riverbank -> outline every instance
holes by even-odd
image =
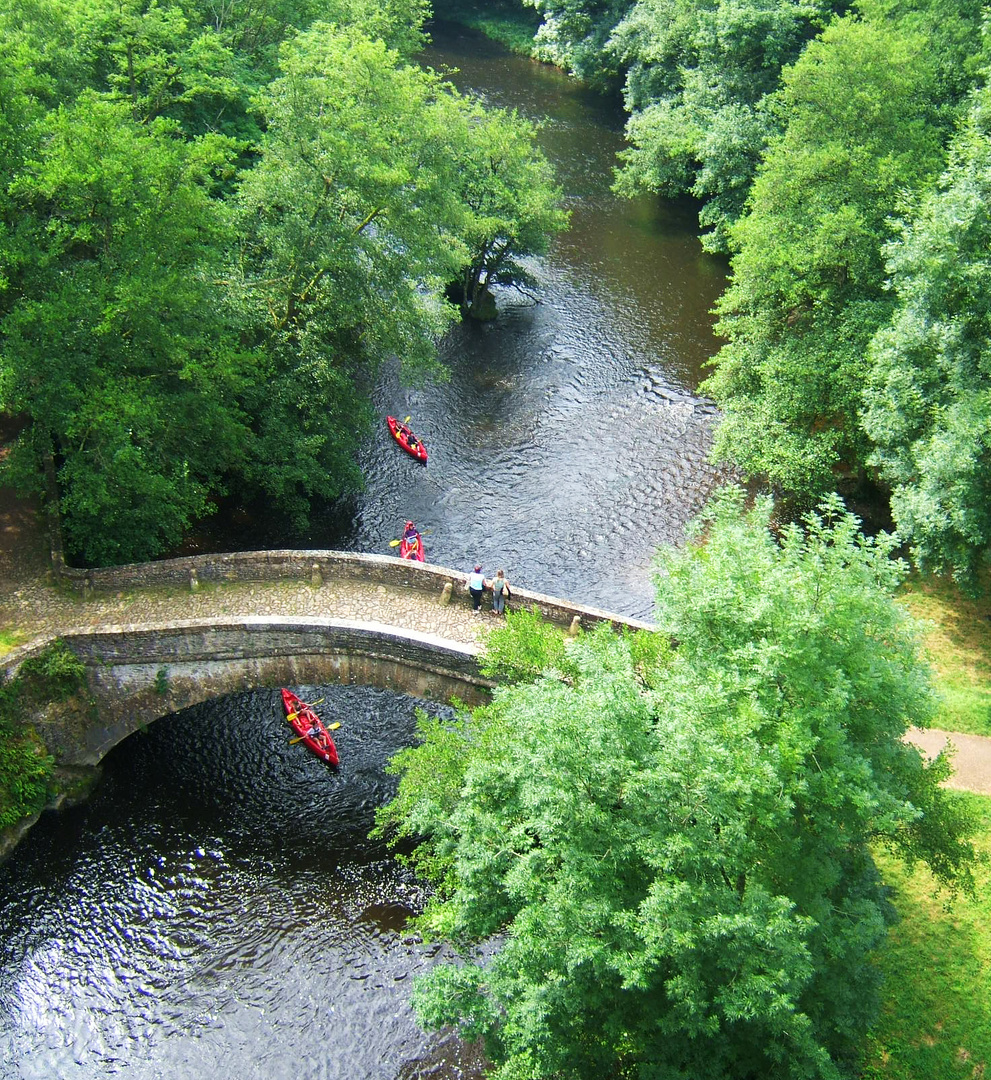
[[[866,1043],[858,1072],[862,1080],[981,1080],[991,1059],[991,798],[961,790],[959,798],[966,801],[976,823],[975,844],[980,860],[974,868],[975,892],[951,897],[939,892],[930,873],[920,866],[909,868],[884,851],[876,852],[877,862],[890,888],[898,917],[877,960],[885,985],[883,1010]],[[984,778],[967,775],[981,760],[991,726],[991,632],[989,597],[968,598],[946,580],[912,578],[905,584],[900,598],[913,615],[929,623],[923,641],[930,655],[941,700],[939,721],[953,732],[931,731],[913,733],[913,739],[931,756],[949,742],[955,746],[953,785],[961,789],[982,790]]]
[[[541,15],[534,9],[522,10],[519,5],[501,0],[488,0],[484,3],[474,0],[474,2],[451,4],[435,3],[434,7],[436,20],[466,27],[480,33],[517,54],[530,57],[537,57],[534,37],[542,21]]]

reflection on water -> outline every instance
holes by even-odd
[[[333,772],[298,746],[289,747],[276,691],[259,691],[190,709],[125,742],[108,760],[106,781],[89,807],[42,821],[0,872],[0,1069],[9,1077],[274,1078],[373,1080],[481,1077],[478,1055],[452,1037],[425,1037],[408,1008],[411,979],[435,958],[405,931],[405,916],[423,901],[418,884],[367,835],[374,808],[392,791],[382,763],[412,736],[413,701],[370,690],[310,689],[326,718],[340,719],[341,770]],[[350,506],[324,510],[305,535],[285,536],[269,516],[222,521],[197,540],[202,551],[286,546],[337,547],[386,553],[405,517],[427,530],[427,559],[456,567],[504,567],[514,583],[638,616],[651,611],[650,560],[658,543],[679,541],[685,521],[700,507],[719,476],[706,462],[714,409],[695,392],[713,347],[709,311],[723,284],[723,266],[698,248],[693,209],[621,202],[609,193],[610,173],[623,122],[618,110],[551,69],[511,56],[459,32],[439,32],[428,60],[491,101],[543,122],[540,139],[559,170],[573,221],[546,258],[531,260],[540,302],[503,292],[495,324],[458,326],[441,343],[451,382],[410,391],[387,369],[374,389],[383,424],[366,456],[368,490]],[[398,451],[383,425],[387,414],[409,415],[431,452],[425,469]]]
[[[414,699],[365,688],[305,688],[311,698],[326,697],[320,713],[340,719],[341,767],[333,771],[300,746],[290,746],[277,691],[259,691],[201,705],[161,721],[128,740],[106,759],[106,780],[90,805],[59,817],[47,816],[4,868],[0,892],[0,1032],[6,1075],[49,1080],[64,1076],[317,1078],[477,1077],[478,1054],[450,1038],[430,1039],[418,1029],[408,1003],[412,980],[437,954],[406,931],[406,919],[422,905],[421,887],[380,845],[367,839],[375,808],[393,791],[394,779],[382,771],[386,758],[412,738]]]

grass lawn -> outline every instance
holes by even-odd
[[[0,657],[6,655],[24,641],[24,635],[16,630],[0,630]]]
[[[534,46],[534,35],[542,20],[540,15],[533,9],[523,9],[511,0],[463,0],[459,4],[434,3],[434,9],[437,16],[466,26],[476,30],[514,52],[524,55],[532,55]]]
[[[930,623],[924,641],[931,657],[943,703],[942,708],[933,725],[946,730],[979,735],[991,735],[991,591],[978,600],[967,599],[952,584],[942,580],[913,578],[903,588],[900,599],[913,615]]]
[[[901,919],[891,930],[879,962],[886,978],[885,1008],[867,1044],[861,1071],[862,1080],[980,1080],[991,1077],[991,797],[956,792],[954,797],[969,801],[979,821],[976,846],[984,860],[976,867],[976,897],[936,895],[931,875],[921,866],[909,874],[900,863],[881,852],[876,861],[895,892],[893,898]],[[905,585],[899,599],[917,617],[930,623],[924,637],[944,706],[934,724],[951,731],[991,736],[991,592],[977,601],[965,598],[953,584],[941,580],[913,578]]]
[[[869,1041],[861,1073],[863,1080],[978,1080],[991,1076],[991,861],[977,866],[977,898],[958,896],[951,901],[933,893],[932,877],[921,867],[908,874],[900,864],[882,853],[877,860],[887,880],[896,890],[893,898],[902,920],[890,930],[888,942],[879,959],[886,978],[885,1007]],[[977,847],[986,856],[991,855],[991,797],[960,793],[954,796],[971,802],[982,821]]]

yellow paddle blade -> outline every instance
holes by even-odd
[[[286,714],[286,718],[289,722],[298,717],[300,711],[293,711]],[[323,702],[326,698],[322,697],[311,703],[302,703],[308,707],[312,707]]]
[[[330,731],[339,729],[341,726],[341,722],[336,722],[327,726],[327,730]]]

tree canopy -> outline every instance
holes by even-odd
[[[441,298],[445,283],[458,275],[464,250],[458,233],[461,212],[453,160],[435,102],[447,92],[436,77],[404,63],[382,43],[319,22],[283,47],[279,74],[256,99],[265,129],[256,161],[241,173],[235,199],[231,200],[233,241],[226,293],[235,322],[267,358],[269,372],[253,410],[260,451],[254,464],[253,481],[288,512],[305,512],[308,494],[338,495],[344,484],[357,484],[352,448],[367,431],[368,409],[357,409],[353,381],[362,366],[384,356],[397,355],[411,376],[437,371],[433,344],[455,313]],[[271,468],[284,461],[288,471]]]
[[[540,13],[542,21],[535,38],[536,54],[539,58],[562,67],[593,83],[606,86],[617,77],[618,71],[611,53],[606,47],[612,30],[631,7],[633,0],[521,0],[524,6],[532,7]]]
[[[829,20],[836,7],[826,3],[782,3],[772,0],[685,3],[681,0],[638,0],[612,35],[611,44],[626,66],[625,102],[631,114],[626,130],[631,146],[621,154],[616,189],[626,195],[650,190],[670,197],[688,192],[705,201],[700,213],[704,246],[717,252],[728,249],[727,228],[741,215],[758,163],[776,127],[773,112],[766,107],[768,97],[779,88],[782,69],[796,60],[807,43]]]
[[[102,0],[17,0],[0,14],[4,68],[0,76],[0,155],[7,179],[0,202],[0,408],[28,421],[3,474],[22,487],[40,488],[52,461],[69,552],[92,564],[147,558],[168,549],[227,492],[266,496],[275,510],[302,522],[314,497],[331,499],[361,484],[356,454],[371,425],[367,378],[377,365],[397,357],[406,378],[443,377],[435,342],[457,313],[446,293],[471,275],[490,285],[514,280],[516,257],[541,250],[547,234],[564,227],[558,191],[529,126],[514,114],[488,111],[409,59],[424,41],[425,0],[317,0],[297,5],[278,0],[220,9],[192,0],[107,4]]]
[[[179,138],[175,123],[162,118],[133,125],[128,104],[89,93],[39,120],[37,150],[7,190],[19,217],[5,248],[8,276],[2,323],[3,364],[0,370],[0,400],[5,408],[33,419],[9,463],[14,476],[37,475],[39,459],[58,446],[63,518],[70,538],[96,562],[146,551],[149,539],[176,544],[189,520],[205,511],[210,490],[236,459],[243,430],[235,392],[247,361],[214,313],[215,300],[206,278],[211,261],[217,267],[225,230],[212,191],[234,152],[224,137]]]
[[[540,634],[531,616],[495,632],[490,671],[508,679],[489,705],[450,721],[420,717],[421,744],[398,754],[399,794],[379,815],[379,828],[418,842],[410,861],[436,888],[416,926],[459,947],[461,962],[437,966],[417,984],[414,1003],[428,1025],[456,1024],[467,1038],[482,1036],[497,1077],[840,1077],[877,1006],[877,975],[869,957],[884,937],[891,910],[870,849],[880,843],[928,864],[942,882],[968,881],[968,822],[939,784],[948,772],[944,758],[928,764],[902,737],[908,725],[928,722],[933,700],[913,629],[890,596],[905,567],[890,558],[891,539],[867,540],[835,497],[804,522],[772,535],[770,502],[745,512],[742,492],[727,492],[697,522],[688,548],[663,552],[658,579],[658,632],[623,636],[603,626],[567,644]]]
[[[499,285],[521,288],[532,284],[532,279],[520,258],[545,253],[550,238],[565,228],[569,214],[562,208],[563,194],[555,181],[549,163],[531,152],[534,129],[515,112],[482,107],[477,102],[457,103],[447,130],[460,133],[464,148],[460,158],[457,189],[464,215],[461,233],[468,253],[461,269],[459,300],[463,311],[480,318],[493,306],[492,292]]]
[[[731,284],[717,305],[722,318],[716,330],[730,340],[715,358],[715,373],[705,385],[725,410],[714,453],[735,460],[746,472],[764,474],[787,490],[817,494],[833,486],[838,469],[858,470],[868,450],[858,419],[869,341],[892,314],[881,249],[892,236],[891,217],[904,190],[920,187],[938,172],[941,163],[940,132],[930,120],[928,94],[934,76],[924,39],[890,34],[885,27],[850,18],[835,22],[787,72],[777,105],[786,120],[783,134],[773,141],[755,180],[748,211],[731,231],[736,248]]]
[[[983,89],[975,96],[968,122],[954,142],[950,162],[937,190],[927,196],[886,247],[887,271],[897,302],[891,322],[879,330],[870,347],[871,368],[863,424],[875,444],[871,459],[892,489],[891,505],[896,525],[910,542],[919,565],[951,573],[972,585],[983,554],[991,548],[991,313],[987,288],[991,267],[991,221],[988,214],[991,185],[988,89]]]

